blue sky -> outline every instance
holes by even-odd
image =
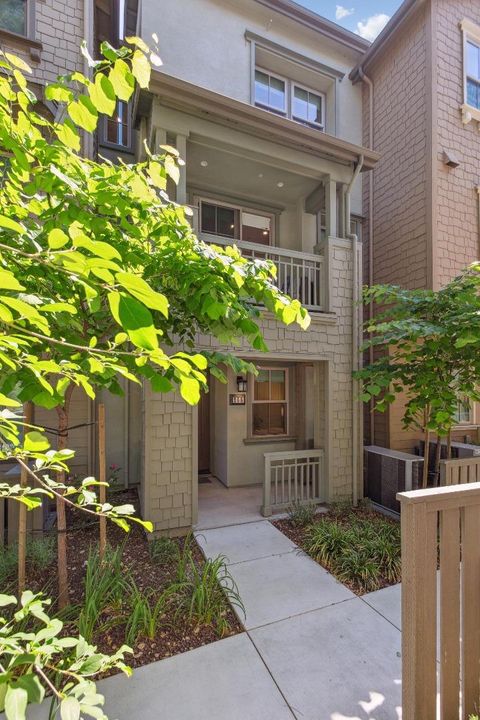
[[[301,0],[295,0],[300,4],[337,23],[354,32],[358,33],[369,40],[373,40],[375,36],[379,33],[389,19],[401,4],[402,0]]]

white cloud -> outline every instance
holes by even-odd
[[[370,17],[365,21],[359,21],[357,24],[357,33],[366,40],[373,41],[383,29],[389,20],[389,16],[383,13],[379,13]]]
[[[336,12],[335,14],[336,20],[340,20],[351,15],[355,12],[354,8],[349,9],[340,5],[336,5]]]

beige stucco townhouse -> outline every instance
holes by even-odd
[[[409,288],[439,289],[480,256],[480,3],[476,0],[406,0],[354,69],[350,76],[356,87],[363,87],[364,104],[363,142],[380,153],[380,160],[363,186],[365,215],[371,219],[364,226],[364,283],[393,283]],[[366,414],[365,442],[411,453],[420,440],[419,432],[402,430],[403,403],[400,399],[384,414]],[[460,400],[454,440],[477,443],[480,418],[479,407]]]
[[[360,497],[362,490],[362,411],[351,372],[359,363],[360,307],[358,303],[362,274],[362,184],[379,156],[363,146],[362,87],[353,85],[348,76],[369,46],[364,40],[288,0],[148,0],[127,3],[125,19],[114,12],[117,3],[96,0],[97,39],[134,29],[148,42],[156,32],[164,67],[155,73],[149,92],[140,94],[133,107],[119,107],[117,121],[99,132],[98,149],[104,154],[140,157],[144,139],[154,148],[166,142],[177,147],[186,164],[175,192],[177,201],[191,205],[195,230],[204,240],[222,245],[235,243],[250,257],[270,258],[277,265],[279,286],[308,306],[313,320],[308,331],[281,326],[265,312],[261,322],[270,352],[260,356],[245,347],[235,348],[236,355],[253,360],[260,374],[239,377],[229,370],[226,386],[211,377],[208,391],[197,408],[188,407],[179,396],[154,394],[148,389],[126,388],[125,399],[107,397],[108,463],[120,464],[125,485],[139,485],[143,513],[160,533],[182,534],[196,524],[208,484],[224,488],[225,503],[236,503],[242,487],[257,492],[254,512],[268,514],[295,497],[323,500]],[[94,465],[94,433],[86,427],[78,432],[79,466]],[[75,407],[79,417],[94,419],[96,410],[78,393]],[[197,336],[198,349],[216,347],[209,337]]]

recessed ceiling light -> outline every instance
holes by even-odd
[[[208,161],[206,160],[202,160],[200,163],[201,166],[203,167],[207,167],[208,165]]]
[[[283,181],[279,181],[277,184],[277,187],[281,188],[284,187],[284,183]]]
[[[258,176],[258,178],[263,178],[263,173],[259,173]]]

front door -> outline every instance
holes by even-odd
[[[210,393],[202,393],[200,402],[198,408],[198,469],[199,473],[205,473],[210,471]]]

